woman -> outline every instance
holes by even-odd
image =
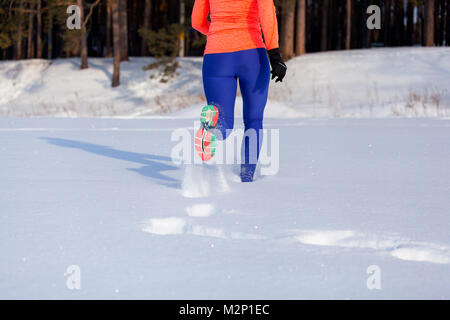
[[[218,111],[217,128],[215,121],[201,121],[206,124],[200,130],[204,133],[201,142],[201,150],[210,152],[209,157],[213,155],[214,148],[207,148],[208,140],[204,137],[214,138],[210,130],[216,127],[219,139],[225,139],[233,128],[234,120],[234,107],[238,80],[243,100],[243,114],[245,130],[243,145],[243,157],[241,167],[241,182],[252,182],[262,141],[262,126],[264,110],[267,100],[270,77],[269,59],[272,67],[272,80],[282,81],[287,69],[280,54],[278,42],[278,30],[275,9],[273,0],[195,0],[192,16],[192,27],[208,37],[204,54],[203,67],[203,85],[209,107],[204,107],[202,117],[208,116],[206,112],[212,112],[210,119],[214,118],[214,112]],[[209,12],[211,22],[207,19]],[[264,35],[264,42],[261,32],[261,28]],[[211,105],[217,107],[210,110]]]

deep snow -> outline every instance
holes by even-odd
[[[252,184],[239,183],[234,168],[209,165],[177,165],[171,161],[171,150],[175,144],[170,138],[174,129],[194,127],[190,119],[28,119],[2,118],[0,125],[0,298],[162,298],[176,299],[249,298],[253,299],[294,298],[450,298],[450,147],[450,121],[439,119],[317,119],[265,120],[265,127],[280,129],[280,168],[277,175],[260,177]],[[81,267],[81,290],[68,290],[64,273],[70,264]],[[381,290],[370,290],[366,287],[367,267],[377,265],[381,271]],[[207,196],[197,185],[205,184],[212,188]]]

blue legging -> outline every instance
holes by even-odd
[[[259,156],[262,138],[263,118],[264,110],[267,100],[270,77],[270,71],[269,62],[265,48],[252,49],[228,53],[205,54],[203,62],[203,84],[208,104],[214,104],[219,109],[219,117],[217,127],[219,131],[217,135],[218,139],[226,139],[234,125],[234,111],[238,79],[243,101],[243,116],[245,132],[242,148],[241,180],[245,182],[252,181],[256,167],[256,163]],[[256,137],[256,149],[253,142]]]

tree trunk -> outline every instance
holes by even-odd
[[[327,0],[323,0],[322,5],[322,14],[321,33],[321,51],[325,51],[327,50],[328,34],[328,17],[329,1]]]
[[[363,23],[364,23],[363,27],[366,31],[365,32],[365,40],[366,40],[365,44],[365,48],[371,48],[374,36],[374,34],[375,30],[370,30],[372,29],[367,28],[366,22],[367,16],[366,11],[368,7],[372,5],[374,1],[373,0],[369,0],[365,3],[367,4],[363,6],[363,18],[364,16]],[[398,1],[402,1],[404,0],[400,0]]]
[[[185,48],[184,44],[185,40],[184,30],[185,18],[185,0],[180,0],[180,19],[179,21],[182,29],[179,37],[179,55],[180,57],[184,57],[185,54],[184,53]]]
[[[442,18],[443,22],[442,29],[442,45],[444,46],[449,44],[446,42],[446,38],[447,30],[450,18],[448,15],[448,11],[450,4],[448,0],[442,0]]]
[[[151,14],[152,4],[151,0],[145,0],[144,16],[143,27],[146,29],[150,29],[150,24]],[[146,42],[142,37],[141,42],[141,54],[142,56],[146,56],[148,54],[148,50]]]
[[[445,22],[446,24],[445,9],[446,1],[444,0],[438,0],[439,8],[436,13],[437,17],[435,20],[436,22],[439,21],[439,26],[437,29],[437,41],[440,46],[444,45],[445,43],[445,38],[444,40],[445,34]]]
[[[42,6],[42,0],[37,0],[37,13],[36,38],[36,57],[39,59],[43,58],[42,57],[42,34],[41,36],[42,30],[42,12],[41,14]]]
[[[296,44],[296,55],[301,55],[306,53],[306,45],[305,47],[306,41],[306,0],[297,0],[297,17]]]
[[[128,1],[129,7],[128,11],[129,19],[127,18],[128,22],[129,20],[128,27],[128,55],[137,56],[140,51],[137,34],[139,18],[138,17],[138,4],[139,0],[131,0],[133,1]]]
[[[450,1],[448,0],[447,0],[446,21],[446,45],[449,46],[450,46]]]
[[[328,1],[328,17],[327,26],[333,26],[332,30],[327,30],[327,49],[332,48],[339,50],[339,42],[342,38],[342,34],[340,26],[340,23],[342,19],[342,15],[339,15],[339,7],[337,1]]]
[[[128,61],[128,38],[127,5],[127,1],[125,0],[119,0],[120,12],[120,34],[121,56],[121,61]]]
[[[425,46],[434,46],[434,0],[425,0],[425,23],[424,38]]]
[[[144,16],[143,27],[146,29],[150,29],[150,24],[151,14],[152,4],[151,0],[145,0]],[[146,56],[148,54],[148,50],[146,42],[142,37],[141,42],[141,54],[142,56]]]
[[[112,20],[111,13],[111,5],[110,1],[107,1],[106,4],[106,42],[105,47],[106,45],[106,51],[105,56],[107,57],[111,57],[112,55],[112,48],[111,44],[112,28],[111,24]]]
[[[29,8],[30,11],[28,17],[28,27],[27,46],[27,57],[28,59],[32,59],[33,57],[33,23],[34,15],[32,11],[34,9],[33,7],[33,3],[30,3]]]
[[[415,42],[414,35],[414,5],[411,1],[407,1],[407,28],[406,35],[407,33],[406,43],[408,46],[412,46]]]
[[[346,35],[345,46],[346,50],[350,50],[351,48],[351,33],[352,27],[351,23],[352,19],[352,0],[347,0],[346,7]]]
[[[367,5],[367,1],[365,0],[361,0],[360,3],[361,7],[360,11],[361,27],[360,32],[361,40],[360,38],[361,44],[361,48],[366,48],[367,44],[367,33],[369,30],[367,27],[366,22],[367,22],[366,18],[367,16],[366,11],[368,7]]]
[[[283,57],[287,60],[294,56],[294,27],[295,13],[295,0],[283,0],[282,15],[282,28],[281,39],[282,53]]]
[[[48,39],[47,56],[48,59],[52,59],[53,44],[53,40],[52,36],[53,30],[52,31],[53,25],[53,17],[51,12],[49,9],[48,16],[48,27],[47,31],[48,35],[47,34]]]
[[[22,59],[22,53],[23,49],[22,44],[23,36],[22,38],[22,33],[23,13],[23,0],[21,0],[19,4],[19,9],[18,13],[19,17],[18,18],[18,22],[16,27],[17,37],[15,48],[15,59],[18,60]]]
[[[390,36],[391,16],[391,0],[386,0],[385,2],[384,15],[384,27],[383,25],[384,33],[384,45],[385,47],[390,46]]]
[[[440,17],[440,0],[436,0],[435,3],[434,18],[435,24],[434,28],[435,40],[435,45],[440,46],[441,44],[441,40],[440,36],[441,32],[441,25],[442,23]]]
[[[110,0],[111,6],[112,15],[113,47],[114,56],[113,69],[112,83],[112,87],[116,87],[120,85],[120,62],[121,58],[120,31],[120,25],[119,2],[120,0]]]
[[[397,24],[398,41],[397,45],[401,46],[405,44],[406,40],[405,33],[405,22],[404,24],[405,18],[405,2],[402,0],[397,0],[398,19],[396,20]]]
[[[83,0],[77,0],[77,5],[79,6],[80,10],[81,31],[80,44],[81,65],[80,69],[84,69],[88,68],[88,59],[87,42],[87,38],[86,27],[84,17],[84,13]]]
[[[97,33],[96,34],[96,46],[97,56],[99,57],[103,57],[103,38],[101,32],[101,28],[97,28],[100,29]],[[97,22],[100,26],[102,23],[102,6],[100,3],[97,7]]]
[[[306,32],[305,30],[306,36],[305,43],[310,44],[310,49],[311,47],[314,51],[314,42],[315,36],[313,39],[312,34],[315,24],[315,19],[313,18],[314,8],[314,4],[312,4],[308,5],[308,1],[307,0],[306,7],[306,16],[311,17],[308,19],[306,19]]]

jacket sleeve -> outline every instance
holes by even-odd
[[[209,1],[210,0],[195,0],[191,18],[192,23],[192,27],[203,34],[206,35],[208,34],[210,23],[207,19],[208,14],[210,10]]]
[[[260,24],[262,29],[267,51],[279,47],[279,42],[278,27],[275,9],[275,6],[273,0],[258,0],[258,11]]]

